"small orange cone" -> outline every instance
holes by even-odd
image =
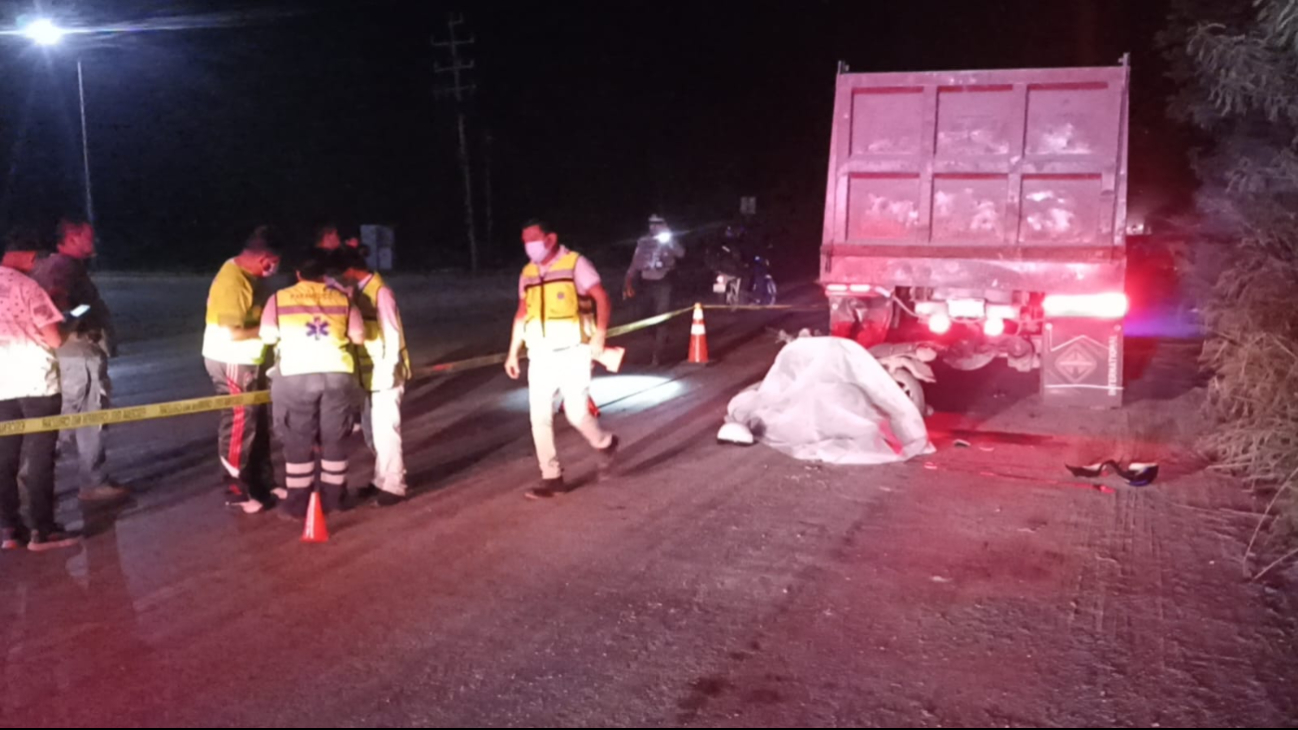
[[[690,346],[688,362],[692,364],[707,364],[709,359],[703,310],[701,304],[696,303],[694,311],[691,332]]]
[[[302,540],[303,543],[324,543],[330,540],[320,499],[318,492],[313,491],[311,497]]]

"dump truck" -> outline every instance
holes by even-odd
[[[1123,320],[1129,306],[1125,292],[1128,171],[1128,62],[1112,67],[901,73],[852,73],[842,64],[837,77],[819,280],[830,303],[830,333],[872,346],[893,339],[935,347],[944,363],[959,370],[974,370],[1003,359],[1020,372],[1039,372],[1045,402],[1098,408],[1121,406],[1123,390]]]

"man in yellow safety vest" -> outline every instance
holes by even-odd
[[[385,507],[399,504],[407,495],[406,472],[403,454],[401,408],[406,383],[411,376],[411,368],[400,314],[394,294],[381,275],[371,269],[361,250],[342,248],[335,253],[343,273],[341,282],[354,293],[354,302],[364,320],[365,344],[357,350],[358,364],[361,386],[367,397],[362,419],[367,444],[375,456],[375,486],[378,506]]]
[[[359,311],[344,294],[326,286],[326,264],[320,255],[312,252],[297,268],[298,284],[276,293],[267,303],[261,321],[261,338],[268,346],[277,346],[278,372],[272,381],[271,392],[275,404],[276,430],[285,451],[287,494],[282,505],[285,514],[295,518],[305,518],[317,473],[316,446],[320,454],[319,494],[325,513],[339,508],[345,495],[349,455],[344,441],[352,432],[360,394],[353,346],[364,343],[364,324]]]
[[[553,423],[555,394],[562,393],[568,420],[601,455],[601,468],[610,466],[618,446],[618,437],[601,429],[598,418],[583,405],[588,403],[593,360],[603,354],[611,310],[609,298],[591,261],[560,245],[553,229],[545,221],[533,220],[523,225],[522,238],[530,262],[522,271],[519,288],[520,300],[513,327],[506,371],[513,380],[521,376],[520,357],[523,344],[527,345],[529,363],[528,376],[532,430],[543,482],[526,495],[532,499],[549,499],[567,491],[555,444]]]

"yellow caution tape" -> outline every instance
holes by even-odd
[[[89,426],[103,426],[151,420],[208,412],[219,411],[241,406],[269,404],[271,400],[269,391],[257,391],[235,396],[219,396],[172,402],[111,409],[82,414],[0,422],[0,437],[55,431],[72,430]],[[508,357],[504,354],[495,354],[419,368],[414,371],[414,379],[441,376],[503,364]],[[608,331],[607,338],[618,337],[661,325],[679,316],[693,312],[694,307],[688,307],[612,328]],[[817,311],[824,308],[789,305],[702,305],[707,310],[754,311]]]
[[[270,403],[270,393],[266,390],[233,396],[220,396],[173,402],[103,410],[90,413],[0,422],[0,436],[11,436],[54,431],[71,430],[89,426],[101,426],[167,418],[198,413],[226,410],[238,406],[257,405]]]

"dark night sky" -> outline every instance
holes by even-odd
[[[1113,64],[1125,50],[1133,52],[1133,175],[1135,196],[1184,194],[1183,146],[1162,116],[1166,87],[1153,37],[1164,21],[1160,0],[1041,3],[1036,0],[1001,0],[959,4],[921,1],[622,2],[466,4],[478,88],[471,115],[477,183],[482,181],[489,129],[496,229],[488,260],[516,263],[516,222],[533,214],[551,218],[570,241],[592,250],[638,233],[648,213],[658,209],[683,226],[729,217],[743,194],[753,194],[791,248],[813,263],[819,234],[835,64],[842,58],[856,71],[916,70]],[[452,105],[434,100],[432,33],[444,36],[446,3],[387,0],[342,3],[98,0],[42,3],[67,26],[120,23],[144,26],[180,16],[203,29],[72,38],[85,60],[93,177],[105,258],[113,265],[206,265],[228,254],[254,222],[270,220],[301,237],[319,220],[394,223],[403,262],[452,267],[466,262]],[[0,39],[0,166],[7,173],[0,200],[0,222],[45,222],[63,210],[78,211],[81,193],[74,57],[70,47],[45,55],[14,36]],[[11,24],[35,6],[29,1],[0,3],[0,23]]]

